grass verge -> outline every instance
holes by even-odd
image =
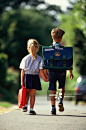
[[[12,104],[8,102],[2,101],[0,101],[0,106],[3,107],[8,108],[12,106]]]

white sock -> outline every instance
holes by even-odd
[[[27,107],[27,104],[25,104],[25,107]]]
[[[33,111],[33,108],[30,108],[30,111]]]

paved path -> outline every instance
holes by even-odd
[[[14,111],[6,113],[0,114],[0,130],[86,130],[86,105],[74,105],[74,103],[68,101],[64,101],[65,112],[59,112],[57,106],[57,115],[55,116],[50,115],[51,107],[50,101],[47,101],[47,97],[36,97],[35,110],[37,114],[38,115],[29,115],[28,112],[20,112],[22,111],[18,109]]]

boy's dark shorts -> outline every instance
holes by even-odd
[[[58,88],[60,89],[64,87],[65,86],[66,74],[66,70],[62,71],[53,70],[55,71],[52,70],[49,70],[49,86],[48,90],[56,90],[56,83],[58,80],[59,86]]]

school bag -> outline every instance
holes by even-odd
[[[67,47],[61,46],[60,43],[58,47],[58,45],[50,46],[43,46],[42,48],[43,62],[43,69],[49,69],[64,70],[72,70],[73,68],[73,47]]]
[[[18,98],[18,104],[19,108],[23,108],[21,107],[25,106],[26,98],[26,87],[25,89],[24,85],[19,89]]]

